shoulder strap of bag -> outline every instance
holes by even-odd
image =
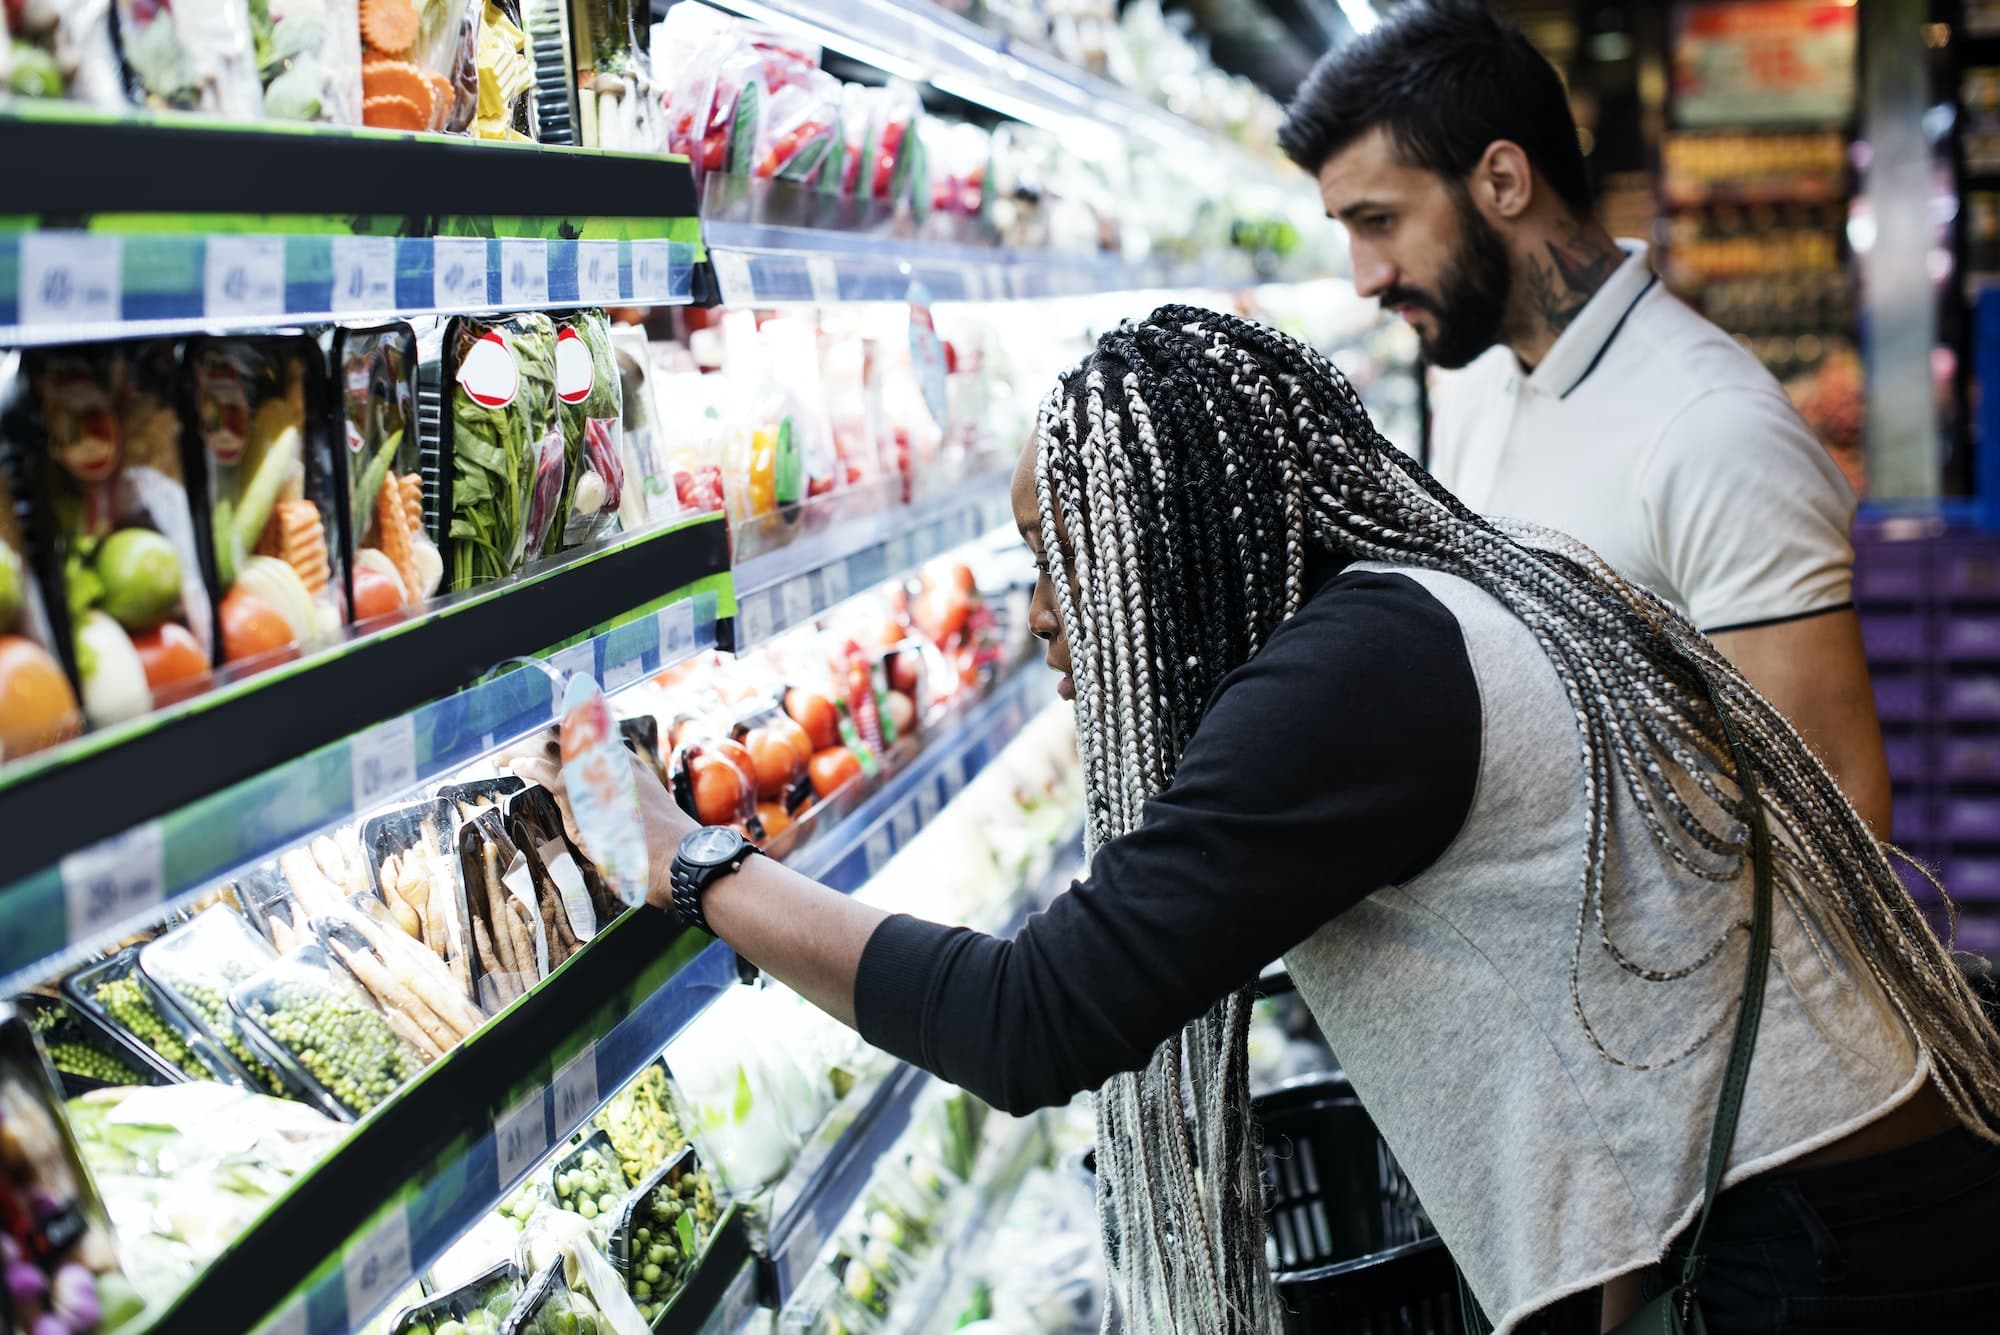
[[[1738,787],[1748,811],[1753,869],[1753,908],[1743,990],[1726,1069],[1712,1125],[1702,1208],[1690,1236],[1681,1282],[1684,1292],[1691,1292],[1702,1261],[1702,1239],[1721,1188],[1735,1136],[1760,1021],[1767,980],[1772,928],[1772,851],[1767,821],[1752,764],[1733,718],[1704,665],[1690,658],[1722,725],[1734,765]]]

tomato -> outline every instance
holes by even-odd
[[[746,783],[754,786],[757,772],[754,762],[748,750],[740,743],[726,736],[721,736],[704,744],[704,751],[711,752],[721,757],[734,767],[744,779]]]
[[[692,787],[697,818],[707,825],[726,825],[740,820],[749,794],[741,775],[731,764],[716,757],[698,755],[691,764]]]
[[[785,712],[804,729],[814,751],[819,751],[837,744],[839,740],[838,713],[833,701],[823,694],[795,687],[786,693]]]
[[[781,714],[764,725],[764,732],[785,741],[795,755],[798,768],[795,773],[803,772],[814,750],[809,733],[788,715]]]
[[[791,827],[794,822],[792,816],[787,812],[782,804],[775,802],[759,802],[756,806],[756,816],[763,829],[766,839],[778,837]]]
[[[961,562],[954,563],[950,570],[951,578],[959,590],[969,596],[976,592],[977,586],[975,575],[969,565]]]
[[[354,621],[363,622],[398,611],[403,606],[402,593],[396,581],[381,571],[357,564],[352,573],[354,601]]]
[[[271,655],[295,656],[297,651],[296,639],[290,626],[281,613],[268,602],[254,593],[240,586],[233,589],[222,599],[220,609],[225,662],[231,663]]]
[[[800,760],[788,736],[761,727],[749,730],[741,740],[751,757],[755,771],[758,796],[765,799],[780,798],[805,769],[806,762]]]
[[[157,705],[164,705],[196,693],[208,686],[211,677],[209,657],[190,630],[177,622],[167,621],[151,631],[133,635],[130,640],[140,658],[149,688]]]
[[[822,798],[827,797],[861,775],[861,767],[848,747],[836,745],[819,751],[813,756],[809,766],[811,784],[815,794]]]
[[[915,620],[924,633],[942,646],[963,632],[971,604],[964,591],[955,585],[935,584],[925,590],[918,600],[915,609]]]
[[[82,731],[82,716],[75,693],[57,660],[41,645],[23,636],[0,635],[0,759],[11,759],[73,738]]]

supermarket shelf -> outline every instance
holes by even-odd
[[[968,482],[948,494],[904,506],[891,507],[843,521],[782,547],[738,562],[732,570],[737,606],[731,641],[739,650],[761,644],[777,634],[806,623],[851,596],[1011,521],[1007,475],[994,474]]]
[[[0,345],[384,316],[579,305],[672,304],[691,300],[694,264],[701,258],[693,176],[684,159],[324,127],[260,128],[204,125],[189,119],[33,115],[0,119],[9,146],[8,172],[0,177],[0,213],[25,229],[0,235]],[[632,215],[604,217],[561,212],[562,204],[628,200]]]
[[[719,993],[736,982],[734,959],[727,948],[657,912],[635,910],[620,917],[579,954],[364,1121],[336,1151],[292,1187],[244,1237],[212,1263],[148,1329],[155,1335],[255,1329],[253,1315],[274,1313],[263,1329],[293,1335],[347,1335],[380,1310],[513,1189],[546,1154],[583,1123]],[[736,1264],[724,1259],[715,1278],[734,1275]],[[696,1296],[682,1318],[705,1306]]]
[[[10,769],[0,789],[0,887],[0,981],[68,953],[73,956],[158,913],[160,904],[329,824],[466,763],[506,740],[553,721],[552,690],[542,673],[513,672],[467,687],[511,657],[548,656],[567,671],[591,671],[611,689],[713,642],[715,619],[728,611],[724,524],[713,517],[637,535],[466,598],[431,614],[208,694],[173,710],[95,734]],[[550,647],[588,633],[594,638],[558,651]]]
[[[892,1335],[949,1328],[957,1313],[941,1309],[946,1298],[955,1296],[955,1283],[964,1269],[970,1269],[983,1254],[982,1243],[988,1242],[1034,1163],[1049,1151],[1049,1140],[1043,1115],[1038,1113],[1011,1122],[997,1143],[989,1147],[967,1188],[971,1202],[933,1252],[922,1276],[906,1295],[898,1294],[888,1328]]]

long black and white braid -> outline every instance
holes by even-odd
[[[1522,619],[1556,671],[1573,709],[1587,798],[1569,983],[1575,1016],[1602,1059],[1641,1070],[1670,1066],[1714,1039],[1731,1017],[1726,1013],[1677,1051],[1629,1055],[1608,1047],[1583,1003],[1580,979],[1587,943],[1636,975],[1659,982],[1688,976],[1716,959],[1748,921],[1738,921],[1674,959],[1634,959],[1612,936],[1603,904],[1612,802],[1625,791],[1662,856],[1705,881],[1735,881],[1749,844],[1725,739],[1700,677],[1704,670],[1735,719],[1758,773],[1785,901],[1816,951],[1845,953],[1873,977],[1925,1047],[1939,1091],[1963,1123],[2000,1141],[2000,1036],[1867,828],[1795,731],[1681,615],[1560,534],[1480,519],[1375,431],[1350,384],[1318,353],[1257,324],[1198,308],[1168,306],[1108,334],[1045,401],[1038,417],[1036,479],[1046,552],[1063,554],[1072,576],[1052,580],[1073,663],[1078,738],[1089,800],[1087,852],[1137,826],[1145,800],[1168,784],[1212,690],[1300,606],[1310,552],[1445,571],[1476,584]],[[1238,992],[1163,1046],[1143,1071],[1113,1078],[1098,1095],[1098,1183],[1106,1250],[1126,1330],[1264,1332],[1278,1328],[1278,1306],[1266,1272],[1257,1152],[1247,1104],[1248,992]]]

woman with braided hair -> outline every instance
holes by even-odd
[[[2000,1192],[2000,1038],[1854,810],[1791,728],[1684,619],[1555,533],[1504,530],[1475,516],[1375,433],[1350,386],[1318,355],[1262,327],[1205,310],[1171,306],[1109,334],[1048,398],[1015,481],[1015,514],[1043,569],[1030,619],[1076,708],[1091,872],[1008,941],[879,913],[690,826],[656,783],[646,788],[657,902],[666,903],[888,1050],[1017,1112],[1097,1090],[1099,1207],[1122,1330],[1269,1333],[1282,1319],[1268,1272],[1244,1053],[1253,979],[1280,954],[1485,1311],[1504,1332],[1608,1284],[1680,1280],[1694,1220],[1703,1219],[1696,1298],[1713,1332],[1967,1329],[1990,1324],[2000,1289],[1985,1249]],[[1715,1158],[1721,1197],[1707,1212],[1709,1140],[1741,1093]]]

